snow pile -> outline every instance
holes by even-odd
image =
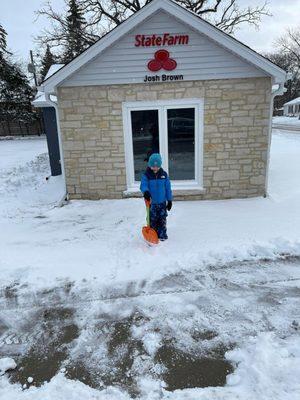
[[[116,388],[108,388],[100,392],[78,381],[67,380],[64,375],[60,373],[53,378],[50,382],[45,384],[39,388],[32,386],[26,390],[22,390],[21,386],[16,384],[14,385],[9,384],[8,380],[4,378],[0,379],[0,388],[1,398],[8,400],[70,400],[68,399],[77,400],[129,400],[130,398],[128,395]]]
[[[156,352],[161,345],[161,337],[158,333],[152,332],[148,333],[143,337],[143,344],[146,350],[149,355],[154,356]]]
[[[39,187],[40,179],[41,174],[45,177],[49,174],[49,160],[48,155],[45,153],[37,156],[34,160],[30,161],[23,166],[16,167],[11,170],[5,172],[0,178],[2,180],[2,184],[0,187],[0,194],[16,193],[19,189],[29,187],[34,190]]]
[[[16,368],[17,364],[15,362],[12,358],[4,357],[5,358],[0,358],[0,376],[4,374],[5,372]]]
[[[45,207],[49,210],[49,206],[53,207],[62,196],[64,191],[63,186],[62,177],[52,177],[48,180],[45,179],[50,175],[49,159],[47,152],[47,147],[45,138],[25,138],[0,142],[0,149],[1,153],[0,162],[0,218],[5,218],[15,219],[17,215],[24,216],[29,213],[32,213],[32,209],[38,210]],[[3,220],[1,219],[1,226]]]
[[[300,399],[300,337],[295,335],[288,338],[280,339],[275,337],[274,333],[265,333],[260,335],[256,338],[252,338],[246,347],[242,349],[236,349],[227,353],[227,359],[238,364],[237,370],[227,378],[227,385],[236,389],[243,399],[249,398],[272,399],[283,399],[283,393],[286,393],[288,400]]]

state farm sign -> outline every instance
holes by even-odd
[[[182,45],[189,45],[189,34],[175,34],[165,33],[163,34],[153,34],[149,35],[143,34],[139,34],[135,36],[135,47],[162,47]],[[164,49],[160,49],[155,51],[152,58],[147,60],[147,68],[150,72],[155,73],[161,71],[174,71],[177,67],[177,61],[168,50]],[[153,82],[183,80],[185,76],[181,75],[168,75],[164,74],[162,75],[146,75],[144,79],[145,83]]]
[[[146,35],[140,34],[135,36],[135,47],[139,47],[172,46],[177,45],[188,45],[189,41],[189,35],[177,35],[166,33],[162,34],[164,35],[151,34],[153,35]]]

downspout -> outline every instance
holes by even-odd
[[[59,115],[57,103],[50,98],[50,94],[45,92],[45,96],[46,100],[49,104],[50,105],[54,107],[56,116],[57,123],[58,137],[59,145],[60,157],[60,161],[64,186],[64,194],[60,201],[59,200],[58,206],[61,207],[68,201],[69,197],[67,190],[66,177],[65,173],[64,152],[63,154],[62,136],[61,132]]]
[[[285,92],[285,90],[284,86],[285,82],[278,84],[278,88],[273,91],[272,90],[271,97],[270,107],[269,124],[269,128],[268,145],[268,149],[266,167],[266,171],[265,190],[264,197],[267,197],[268,195],[269,174],[270,162],[271,143],[272,141],[272,123],[274,104],[274,99],[276,96],[281,95]]]

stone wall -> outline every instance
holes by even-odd
[[[271,78],[249,78],[245,79],[217,80],[169,83],[76,87],[63,87],[58,89],[58,100],[64,152],[67,186],[71,198],[85,198],[89,199],[108,198],[121,198],[126,188],[126,177],[122,112],[122,102],[127,101],[197,98],[204,98],[204,192],[178,193],[178,198],[199,198],[207,199],[238,198],[264,195],[268,146],[269,121],[271,94]]]

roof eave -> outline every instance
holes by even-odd
[[[293,105],[295,105],[300,104],[300,99],[299,97],[299,101],[297,97],[296,99],[294,99],[284,104],[284,106]]]

